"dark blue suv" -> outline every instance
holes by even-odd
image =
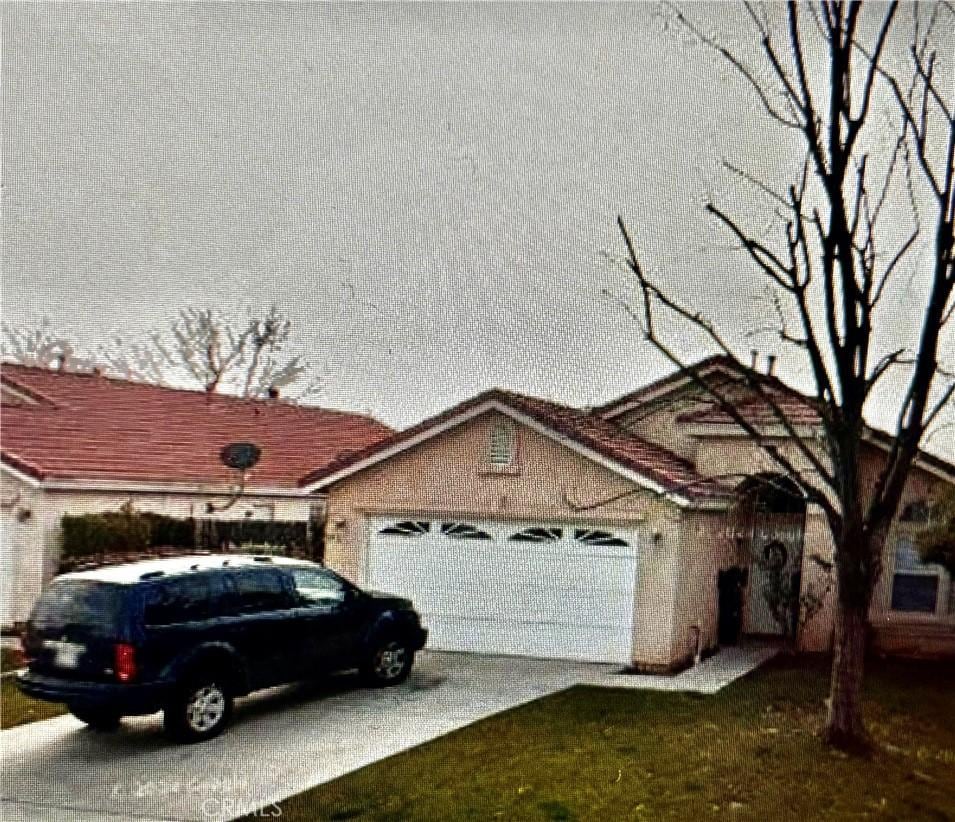
[[[361,590],[322,565],[278,557],[234,555],[205,555],[152,560],[62,575],[41,595],[26,626],[22,642],[30,664],[17,681],[20,690],[34,698],[64,703],[75,716],[96,729],[115,728],[122,716],[164,711],[165,728],[182,741],[200,741],[218,734],[230,718],[234,698],[264,688],[339,670],[359,669],[367,682],[382,686],[400,684],[408,675],[416,652],[424,646],[428,634],[409,600]]]

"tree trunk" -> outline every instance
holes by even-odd
[[[825,742],[841,749],[862,752],[868,749],[869,741],[862,715],[862,687],[868,623],[867,608],[840,603],[835,617],[835,648],[831,675],[829,704],[824,734]]]

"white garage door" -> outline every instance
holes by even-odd
[[[637,568],[636,534],[630,532],[588,526],[547,523],[509,523],[474,520],[420,519],[371,519],[366,582],[370,588],[411,597],[430,632],[428,646],[436,649],[539,657],[626,663],[631,661],[634,593]]]

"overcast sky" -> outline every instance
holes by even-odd
[[[626,314],[601,295],[602,288],[625,293],[630,280],[605,257],[623,252],[614,219],[624,213],[650,268],[732,328],[751,328],[767,310],[757,302],[761,284],[702,209],[707,193],[732,206],[746,203],[718,167],[722,156],[770,175],[792,162],[785,139],[770,128],[733,73],[665,24],[653,5],[416,5],[166,4],[3,5],[4,167],[3,317],[27,325],[47,315],[62,332],[92,346],[114,331],[131,334],[162,322],[181,306],[260,307],[276,302],[293,320],[301,347],[328,377],[323,403],[372,412],[393,425],[405,425],[494,384],[577,404],[597,404],[667,371]],[[733,7],[691,6],[695,16],[732,39],[748,37]],[[899,300],[897,334],[912,336],[910,306]],[[950,440],[935,445],[955,457]]]

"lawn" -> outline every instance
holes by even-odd
[[[0,682],[0,728],[4,729],[62,714],[66,710],[61,705],[35,700],[24,695],[17,689],[12,677],[4,677]],[[0,652],[0,666],[3,672],[10,671],[23,664],[19,654],[4,647]]]
[[[817,736],[829,676],[826,660],[778,659],[713,697],[578,687],[483,721],[282,802],[281,820],[579,820],[820,819],[955,820],[955,663],[872,662],[869,669],[866,694],[867,718],[877,746],[869,759],[851,758],[823,747]]]

